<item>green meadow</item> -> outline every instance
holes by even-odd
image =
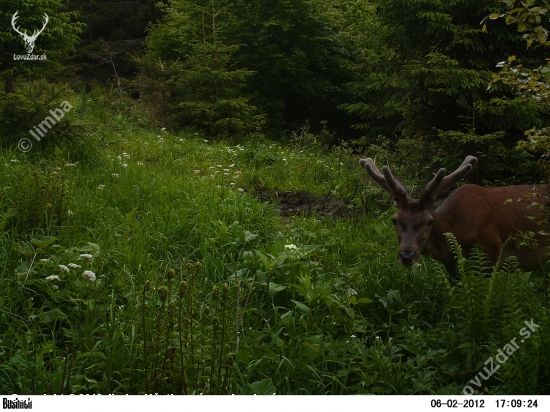
[[[73,138],[23,153],[15,148],[0,151],[0,393],[42,394],[458,394],[468,392],[488,394],[550,394],[549,276],[543,272],[523,273],[512,259],[499,268],[482,274],[487,258],[479,250],[466,261],[455,243],[461,277],[452,279],[438,262],[425,257],[411,268],[403,268],[395,259],[397,243],[390,218],[394,211],[388,195],[366,177],[357,160],[368,155],[388,162],[407,185],[421,184],[412,165],[378,145],[360,153],[345,145],[331,148],[322,134],[314,134],[306,127],[283,141],[272,142],[258,134],[239,141],[212,140],[192,132],[173,133],[146,125],[138,113],[127,114],[96,93],[75,98],[71,113],[81,131]],[[538,325],[492,374],[487,362],[521,333],[527,322]]]

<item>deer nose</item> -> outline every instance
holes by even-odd
[[[399,251],[399,259],[403,265],[408,265],[412,264],[415,259],[416,253],[413,251]]]

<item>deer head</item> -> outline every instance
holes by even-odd
[[[49,20],[48,16],[45,12],[44,16],[45,18],[43,26],[40,30],[35,30],[30,37],[26,32],[21,32],[17,26],[16,28],[16,21],[18,17],[18,10],[13,15],[11,23],[14,30],[20,35],[21,35],[25,43],[26,50],[28,54],[32,53],[34,48],[36,39],[42,32],[45,28]]]
[[[373,160],[369,158],[360,160],[360,164],[375,181],[391,195],[397,206],[397,212],[392,218],[399,243],[397,258],[401,263],[408,266],[415,262],[424,251],[432,235],[432,230],[438,223],[434,212],[438,196],[445,192],[470,172],[477,162],[477,158],[469,155],[461,165],[451,174],[446,177],[446,171],[442,168],[436,173],[434,178],[428,183],[422,193],[420,199],[411,199],[404,185],[394,177],[387,166],[382,166],[382,172],[378,169]]]

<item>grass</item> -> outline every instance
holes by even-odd
[[[61,393],[314,394],[458,394],[482,368],[484,361],[518,333],[524,321],[534,319],[541,327],[496,374],[474,389],[480,393],[549,393],[547,274],[523,274],[511,266],[489,278],[464,274],[460,280],[449,279],[440,264],[428,259],[408,270],[395,262],[395,236],[389,223],[388,200],[378,187],[366,185],[356,157],[347,147],[324,150],[307,130],[285,144],[270,142],[257,135],[239,144],[205,139],[192,133],[175,134],[149,128],[138,114],[126,118],[102,96],[92,95],[73,105],[85,134],[42,152],[7,150],[0,152],[0,393]],[[348,217],[335,219],[316,215],[278,216],[276,205],[258,194],[305,190],[317,196],[336,195],[347,200]]]

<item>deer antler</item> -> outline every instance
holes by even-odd
[[[19,16],[18,15],[18,11],[16,11],[13,16],[11,21],[13,29],[19,34],[24,37],[27,38],[28,36],[26,32],[24,33],[20,31],[18,27],[16,27],[16,20]]]
[[[16,28],[16,21],[18,17],[18,11],[16,11],[12,18],[12,27],[17,33],[21,35],[26,45],[26,49],[29,54],[33,51],[34,47],[34,43],[37,38],[42,32],[45,28],[48,23],[49,19],[48,15],[46,13],[44,14],[45,20],[43,26],[40,30],[35,30],[30,37],[25,30],[25,32],[21,32],[17,26]]]
[[[32,36],[31,37],[34,41],[38,36],[38,35],[42,33],[42,32],[45,28],[49,21],[49,18],[47,14],[45,12],[44,17],[45,15],[45,20],[43,26],[40,30],[35,30]]]
[[[387,165],[382,167],[382,174],[370,157],[366,159],[361,159],[360,164],[375,181],[391,195],[395,202],[408,197],[408,193],[405,187],[399,180],[395,179]]]
[[[468,174],[477,163],[478,159],[472,156],[467,156],[463,162],[452,174],[445,176],[446,172],[444,168],[439,169],[435,176],[426,186],[422,194],[422,198],[432,201],[436,199],[438,195],[451,187]]]

